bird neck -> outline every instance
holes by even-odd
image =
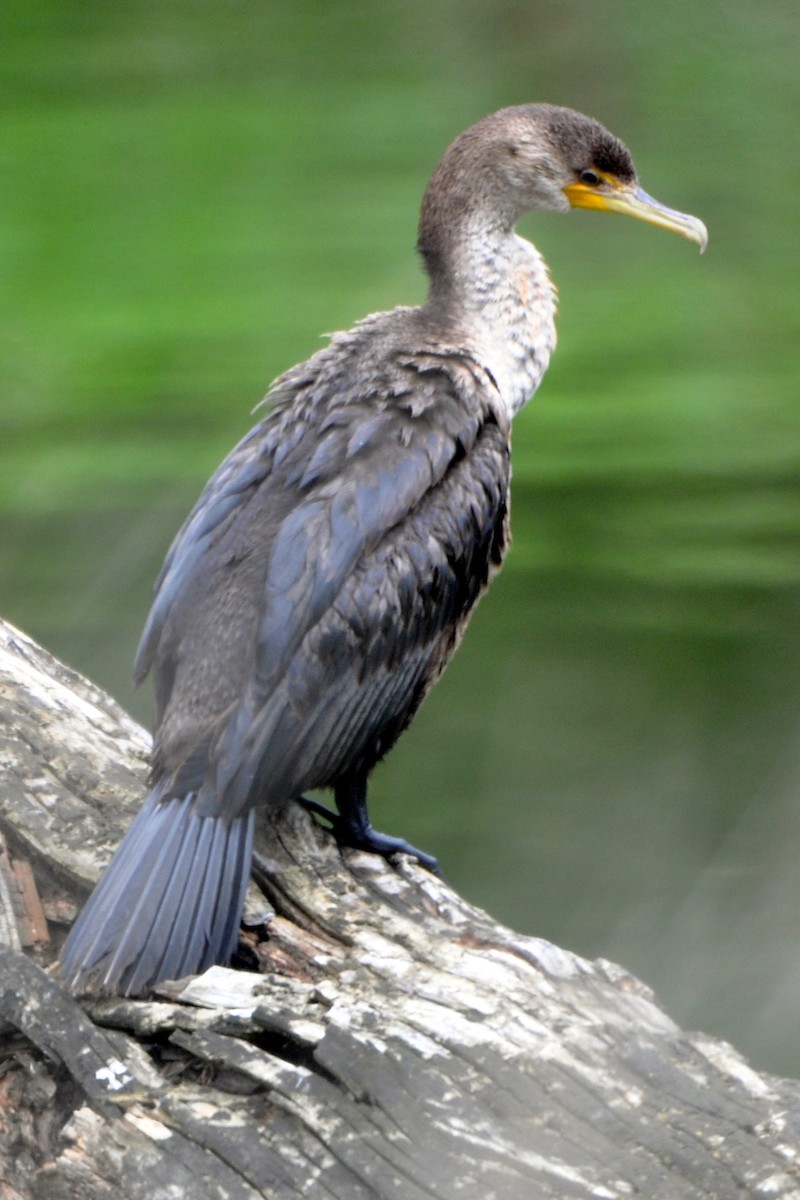
[[[533,245],[518,236],[513,229],[483,218],[480,212],[460,213],[460,219],[437,220],[433,230],[426,228],[424,209],[418,245],[430,280],[429,296],[423,311],[439,325],[473,346],[494,378],[509,416],[513,416],[534,394],[546,370],[555,342],[555,293],[545,263]]]

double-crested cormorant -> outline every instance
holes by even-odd
[[[367,817],[366,792],[368,773],[404,730],[456,647],[474,604],[501,563],[508,539],[509,432],[511,419],[536,391],[554,347],[554,291],[539,253],[515,233],[515,222],[529,210],[567,211],[571,206],[621,212],[677,232],[705,248],[707,232],[700,220],[665,208],[641,191],[628,149],[597,122],[565,108],[533,104],[499,110],[465,131],[446,151],[424,195],[417,243],[431,284],[426,304],[372,315],[278,379],[267,396],[268,413],[215,472],[168,552],[139,648],[135,675],[154,671],[157,709],[152,791],[70,934],[61,959],[63,977],[74,989],[142,994],[163,978],[176,978],[227,960],[234,949],[251,859],[254,811],[259,806],[275,814],[310,788],[332,788],[338,813],[333,825],[340,842],[387,855],[403,850],[433,868],[436,862],[403,841],[374,832]]]

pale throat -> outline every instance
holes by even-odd
[[[473,229],[460,243],[451,258],[451,280],[458,296],[458,318],[464,334],[477,349],[481,361],[491,372],[508,416],[513,417],[533,396],[546,370],[556,342],[555,320],[556,292],[543,259],[534,246],[511,230],[507,232]]]

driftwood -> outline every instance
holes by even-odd
[[[641,983],[608,962],[591,962],[500,926],[407,859],[392,867],[370,855],[344,852],[300,810],[262,838],[259,889],[252,888],[240,954],[243,969],[219,968],[187,983],[167,986],[154,1001],[75,1002],[49,970],[69,922],[146,791],[148,737],[109,698],[9,626],[0,626],[0,825],[7,846],[0,860],[0,1029],[0,1197],[99,1198],[310,1198],[346,1200],[536,1200],[540,1197],[661,1198],[800,1198],[800,1086],[756,1074],[729,1045],[677,1029]]]

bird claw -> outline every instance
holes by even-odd
[[[344,816],[309,798],[300,796],[299,803],[311,814],[329,823],[338,844],[377,854],[386,859],[396,854],[406,854],[416,859],[422,867],[442,879],[442,874],[436,858],[420,850],[404,839],[380,833],[373,829],[371,825],[351,824]]]

